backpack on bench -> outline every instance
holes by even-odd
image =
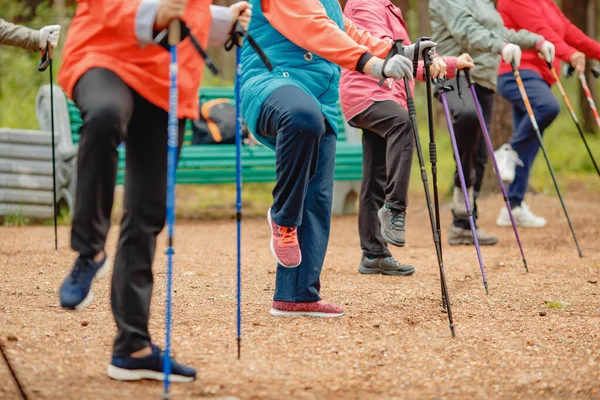
[[[228,99],[222,98],[208,101],[200,105],[200,118],[192,121],[192,130],[193,134],[192,141],[192,145],[219,144],[235,144],[236,114],[235,108]],[[242,139],[248,138],[248,131],[246,126],[242,122]]]

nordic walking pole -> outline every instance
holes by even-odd
[[[236,111],[236,134],[235,138],[236,152],[236,210],[237,232],[237,351],[238,359],[241,358],[241,272],[241,234],[242,212],[242,176],[241,155],[242,133],[240,109],[240,99],[241,51],[241,46],[239,44],[236,50],[236,72],[235,89]]]
[[[556,82],[560,92],[562,96],[574,122],[583,141],[588,153],[597,172],[600,177],[600,170],[594,158],[590,148],[585,137],[583,130],[580,124],[577,116],[571,104],[558,75],[553,65],[549,62],[546,62]],[[597,111],[596,113],[596,118],[598,118]]]
[[[225,45],[225,49],[229,51],[236,45],[236,64],[235,87],[236,117],[236,131],[235,135],[236,157],[236,211],[237,233],[237,357],[241,360],[241,261],[241,233],[242,211],[242,161],[241,157],[242,133],[240,106],[240,90],[241,60],[242,40],[244,36],[244,29],[238,21],[234,26]]]
[[[520,251],[526,272],[529,272],[528,267],[514,217],[510,205],[504,183],[500,175],[498,166],[494,154],[494,150],[480,103],[475,89],[474,82],[471,77],[469,69],[464,69],[463,71],[467,80],[469,88],[471,92],[480,124],[490,157],[492,161],[494,171],[497,177],[501,190],[509,215],[513,229]],[[457,80],[460,78],[457,75]]]
[[[242,135],[242,127],[240,110],[241,104],[240,92],[241,62],[242,39],[246,38],[249,44],[257,53],[267,68],[271,71],[273,70],[271,63],[264,53],[252,38],[243,28],[239,22],[236,22],[225,44],[225,48],[228,52],[236,45],[236,71],[235,90],[236,112],[236,134],[235,138],[236,152],[236,211],[237,233],[237,357],[241,360],[241,325],[242,321],[241,310],[241,235],[242,209],[242,161],[241,157]]]
[[[170,79],[168,125],[167,173],[167,207],[166,212],[168,232],[167,269],[166,310],[166,333],[165,338],[166,342],[163,367],[164,377],[164,389],[163,398],[167,399],[170,398],[169,389],[169,376],[171,372],[171,361],[170,357],[171,341],[171,319],[172,297],[173,259],[173,240],[175,217],[175,189],[176,169],[178,146],[178,92],[177,81],[178,75],[177,52],[177,45],[180,41],[181,33],[179,20],[174,20],[169,23],[168,39],[171,57],[170,66]]]
[[[467,189],[464,174],[453,127],[450,115],[450,112],[446,96],[446,91],[454,90],[452,89],[454,88],[442,86],[438,92],[441,98],[444,110],[452,145],[462,191],[464,196],[468,218],[472,233],[476,250],[478,260],[486,293],[489,294],[487,279],[481,253],[481,251],[477,236],[473,214]]]
[[[1,339],[0,340],[0,352],[1,352],[5,362],[8,367],[12,377],[19,390],[20,393],[23,400],[27,400],[28,398],[24,390],[24,388],[19,379],[13,367],[10,362],[5,350],[4,345]]]
[[[523,82],[519,72],[513,60],[511,63],[512,70],[525,106],[531,122],[539,142],[539,144],[547,164],[562,207],[564,212],[573,237],[580,257],[584,257],[581,250],[572,224],[556,179],[554,171],[551,164],[546,150],[544,145],[542,136],[540,131],[529,100],[525,90]]]
[[[433,117],[433,111],[431,93],[431,80],[430,67],[432,62],[429,52],[430,49],[424,49],[422,55],[424,62],[426,89],[429,133],[430,142],[429,145],[429,153],[431,166],[433,190],[434,190],[434,198],[435,216],[437,232],[440,241],[441,243],[441,227],[439,205],[439,199],[437,181],[437,155],[435,139],[435,135]],[[446,308],[445,297],[442,295],[442,305],[444,309]],[[419,40],[427,40],[430,38],[421,38]],[[416,74],[416,70],[415,68],[414,74]],[[442,249],[440,246],[440,250],[442,253]],[[442,292],[444,289],[442,285]]]
[[[55,247],[56,251],[58,247],[57,232],[57,207],[56,173],[56,166],[55,143],[54,111],[53,81],[52,63],[53,53],[52,47],[48,44],[45,50],[43,51],[42,56],[38,63],[38,70],[43,73],[49,66],[50,84],[50,97],[51,125],[52,159],[53,194],[53,219],[54,225]]]
[[[434,243],[439,266],[442,294],[444,301],[446,305],[451,333],[454,338],[455,330],[453,319],[443,263],[442,247],[435,220],[435,216],[428,184],[428,180],[426,171],[424,158],[420,142],[418,131],[418,126],[416,118],[416,110],[412,93],[410,89],[408,77],[405,76],[403,80],[407,97],[407,104],[416,148],[420,166],[421,176],[424,188]],[[397,40],[394,45],[398,54],[402,55],[404,51],[402,45],[402,40]]]

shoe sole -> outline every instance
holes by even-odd
[[[90,305],[94,298],[92,286],[87,296],[80,303],[73,307],[62,307],[73,310],[80,311]],[[108,274],[109,270],[110,270],[111,264],[109,257],[107,256],[105,261],[101,268],[97,271],[94,277],[93,282],[95,282],[101,279]]]
[[[359,264],[358,271],[362,274],[379,274],[391,276],[407,276],[411,275],[415,273],[415,269],[404,271],[400,271],[386,270],[364,266],[363,264]]]
[[[546,223],[542,225],[530,225],[522,224],[517,221],[515,221],[515,225],[518,227],[525,228],[542,228],[546,226]],[[498,220],[496,221],[496,225],[500,227],[512,227],[512,223],[510,221],[506,222]]]
[[[458,245],[474,245],[474,240],[471,238],[461,238],[459,239],[449,239],[448,241],[449,245],[455,246]],[[495,240],[497,241],[489,242],[479,241],[479,245],[486,246],[495,245],[499,241]]]
[[[112,379],[123,381],[133,381],[147,379],[152,380],[165,381],[165,373],[149,370],[131,370],[117,367],[113,365],[108,365],[107,374]],[[169,374],[169,382],[182,383],[194,382],[195,377],[188,377],[179,375]]]
[[[382,213],[383,209],[379,209],[377,213],[378,218],[380,222],[380,232],[382,236],[388,243],[398,247],[404,247],[405,245],[405,241],[401,242],[389,237],[386,233],[384,226],[383,216]]]
[[[284,311],[273,309],[269,310],[271,315],[277,317],[291,317],[306,316],[320,318],[324,318],[339,317],[344,315],[344,312],[340,313],[331,313],[315,312],[293,311]]]
[[[272,226],[271,211],[271,209],[269,209],[268,214],[268,221],[271,232],[270,247],[272,254],[276,260],[279,264],[286,268],[295,268],[299,266],[301,264],[302,260],[302,255],[300,251],[300,259],[298,264],[294,265],[285,265],[277,256],[274,247],[274,241],[273,236],[274,234]]]

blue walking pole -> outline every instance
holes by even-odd
[[[171,372],[171,361],[170,357],[171,343],[171,323],[172,293],[173,259],[173,240],[175,213],[175,186],[178,140],[178,96],[177,79],[178,75],[177,56],[177,44],[179,43],[181,34],[179,20],[174,20],[169,25],[168,38],[171,56],[170,69],[169,107],[168,122],[167,178],[167,205],[166,212],[168,235],[167,264],[166,313],[166,329],[165,340],[166,342],[163,362],[164,382],[164,389],[163,398],[167,399],[170,397],[169,392],[169,376]]]
[[[237,232],[237,349],[238,359],[241,359],[241,232],[242,210],[242,174],[241,157],[242,131],[240,109],[240,85],[241,65],[240,61],[241,57],[241,47],[237,45],[236,54],[236,72],[235,89],[236,111],[236,133],[235,137],[236,153],[236,210]]]

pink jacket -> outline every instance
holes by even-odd
[[[405,88],[402,81],[395,82],[389,78],[381,88],[374,77],[345,69],[341,76],[340,87],[341,103],[343,112],[347,121],[349,121],[369,107],[376,101],[392,100],[407,108]],[[353,21],[357,28],[369,31],[373,37],[384,39],[404,39],[404,45],[410,45],[410,41],[405,23],[400,9],[389,0],[349,0],[345,6],[344,13],[347,18]],[[446,75],[451,79],[456,73],[456,57],[443,57],[448,66]],[[416,79],[423,80],[423,62],[419,61]],[[411,91],[414,90],[414,81],[410,81]]]

